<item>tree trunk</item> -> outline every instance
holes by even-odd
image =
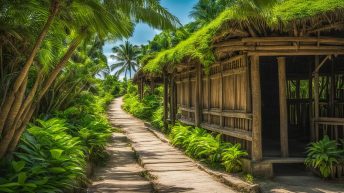
[[[21,125],[17,130],[13,130],[6,135],[5,136],[0,142],[0,159],[8,152],[13,151],[17,145],[19,141],[21,135],[24,131],[26,127],[26,125],[30,120],[39,102],[43,97],[50,87],[51,85],[65,65],[71,57],[73,54],[75,50],[81,42],[82,40],[82,36],[80,35],[73,40],[67,51],[60,61],[55,67],[53,70],[42,88],[41,92],[39,93],[36,101],[31,105],[29,110],[28,111],[25,115],[25,117]],[[8,151],[8,147],[10,147],[9,149]]]
[[[12,105],[15,99],[15,94],[19,89],[23,82],[27,76],[31,65],[32,65],[33,61],[36,56],[43,41],[46,36],[51,25],[53,21],[56,16],[59,9],[59,3],[57,0],[53,0],[51,6],[50,14],[41,32],[38,37],[32,50],[30,54],[16,80],[13,86],[13,89],[8,96],[4,101],[0,108],[2,110],[0,114],[0,134],[1,134],[9,112]]]
[[[6,120],[7,117],[13,103],[15,99],[15,93],[11,92],[9,96],[6,97],[5,101],[4,106],[1,106],[0,109],[1,109],[0,116],[0,133],[2,136],[2,131],[3,131]]]
[[[30,106],[28,110],[25,114],[24,120],[19,124],[17,124],[21,126],[15,131],[15,132],[11,142],[8,148],[7,152],[8,154],[13,153],[17,146],[19,142],[20,138],[22,134],[25,130],[26,126],[30,120],[35,110],[35,106]],[[0,158],[1,160],[1,156]]]
[[[32,66],[33,61],[36,56],[43,41],[46,36],[51,25],[58,12],[59,8],[59,1],[57,0],[53,0],[51,6],[50,14],[41,32],[38,37],[32,50],[26,62],[14,84],[13,91],[13,92],[17,92],[19,89],[19,88],[23,82],[29,71],[31,64]]]
[[[5,130],[4,131],[2,137],[0,141],[0,159],[6,154],[8,146],[12,140],[12,138],[15,132],[15,129],[12,129],[12,125],[18,112],[19,112],[19,109],[23,100],[24,94],[26,87],[27,79],[25,79],[24,82],[20,88],[19,92],[16,96],[16,100],[17,99],[13,104],[7,120],[8,121],[5,125],[7,129]]]
[[[22,105],[24,97],[27,84],[28,78],[26,78],[20,88],[20,89],[16,95],[14,103],[13,103],[8,115],[3,132],[3,133],[7,133],[10,129],[11,130],[15,120],[20,111],[20,108]]]

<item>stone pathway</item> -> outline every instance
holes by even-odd
[[[144,170],[139,165],[136,160],[135,155],[129,144],[126,136],[122,133],[115,133],[112,135],[112,139],[107,149],[111,156],[105,167],[100,167],[95,169],[94,178],[92,181],[92,185],[87,192],[92,193],[112,193],[116,192],[127,193],[148,193],[154,191],[150,182],[140,175]]]
[[[233,193],[236,192],[227,186],[219,182],[214,178],[205,172],[201,171],[188,157],[178,150],[160,140],[144,126],[144,122],[131,116],[121,109],[122,99],[117,97],[110,106],[109,114],[111,122],[116,126],[121,128],[126,134],[130,141],[132,146],[140,157],[140,161],[153,177],[154,189],[158,192],[178,192],[211,193]],[[145,187],[148,191],[148,182],[146,185],[144,180],[139,180],[138,176],[134,179],[133,174],[127,174],[131,178],[127,177],[123,178],[124,182],[117,181],[118,183],[131,185],[132,184],[130,180],[132,177],[136,185],[134,186],[137,192],[141,192],[140,187]],[[106,169],[112,171],[111,175],[109,175],[110,181],[115,178],[116,172],[121,168],[115,167]],[[126,158],[121,158],[123,155],[115,155],[114,160],[118,159],[123,160],[117,162],[123,164],[123,162]],[[127,166],[123,166],[126,173],[131,171],[127,169]],[[98,184],[98,191],[102,184]],[[118,192],[122,192],[122,190],[118,188]],[[104,176],[105,181],[109,179]]]

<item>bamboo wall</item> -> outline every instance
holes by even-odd
[[[249,70],[246,56],[237,56],[221,63],[218,63],[211,66],[208,73],[201,71],[197,72],[197,68],[191,69],[183,72],[176,75],[176,81],[178,97],[177,102],[180,112],[180,118],[183,122],[195,125],[197,115],[195,109],[196,101],[199,101],[200,113],[200,126],[209,130],[218,132],[223,134],[224,139],[234,143],[240,143],[245,150],[251,153],[252,129],[252,122],[251,103]],[[200,87],[196,82],[199,75]],[[195,100],[197,96],[199,100]]]

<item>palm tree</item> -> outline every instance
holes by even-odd
[[[114,54],[109,56],[118,62],[110,66],[112,71],[118,68],[120,68],[116,71],[115,75],[118,76],[124,72],[125,76],[126,79],[128,71],[130,80],[132,77],[132,72],[136,72],[139,67],[138,59],[140,52],[140,48],[137,46],[132,44],[128,41],[125,41],[125,43],[118,46],[112,48],[112,50]]]
[[[228,7],[233,4],[234,0],[199,0],[199,1],[193,8],[189,16],[195,19],[195,23],[197,26],[199,28],[210,22],[214,19],[223,11]]]
[[[158,0],[113,0],[104,1],[100,0],[79,0],[69,1],[51,0],[13,1],[6,0],[0,2],[0,39],[8,39],[8,47],[2,46],[5,50],[0,53],[1,81],[6,77],[11,77],[11,81],[7,80],[5,86],[1,88],[0,93],[4,93],[1,99],[0,108],[0,159],[6,154],[14,150],[23,132],[40,102],[71,58],[79,45],[96,35],[102,39],[118,39],[131,36],[134,25],[131,21],[148,23],[150,26],[162,29],[174,28],[179,23],[177,19],[162,7]],[[43,51],[57,53],[49,62],[41,60],[36,56]],[[51,46],[51,49],[43,50],[43,45],[50,42],[61,47]],[[26,2],[21,7],[21,2]]]

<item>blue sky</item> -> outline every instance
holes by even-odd
[[[191,11],[193,6],[195,5],[198,0],[161,0],[161,4],[166,8],[174,15],[178,17],[182,24],[186,24],[192,20],[189,16],[190,11]],[[153,38],[156,34],[160,33],[160,30],[156,29],[154,29],[145,24],[136,24],[135,30],[132,37],[129,40],[134,44],[147,44],[149,40],[153,39]],[[108,58],[108,63],[111,64],[115,62],[109,58],[109,56],[111,53],[111,48],[121,43],[121,41],[116,41],[118,42],[109,42],[104,45],[103,50],[104,53]]]

